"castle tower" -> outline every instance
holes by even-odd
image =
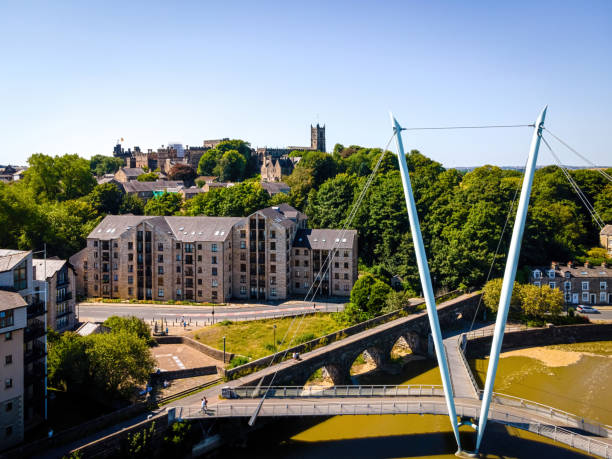
[[[311,148],[322,152],[326,152],[325,135],[325,125],[321,126],[317,123],[317,124],[314,128],[311,124]]]

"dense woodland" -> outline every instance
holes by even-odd
[[[29,168],[20,182],[0,185],[0,239],[4,248],[39,249],[46,243],[50,255],[67,257],[84,247],[86,236],[106,214],[192,215],[245,216],[257,209],[285,201],[305,212],[312,228],[342,228],[353,204],[382,152],[378,149],[336,145],[332,154],[306,151],[292,174],[283,180],[292,187],[289,195],[279,194],[272,198],[261,188],[247,143],[239,140],[225,142],[202,157],[198,173],[218,176],[225,180],[243,180],[234,187],[214,189],[183,203],[179,195],[166,194],[144,205],[139,199],[122,194],[114,184],[97,185],[95,175],[114,172],[122,164],[116,159],[98,155],[88,161],[75,155],[51,156],[36,153],[28,159]],[[464,174],[454,169],[447,169],[414,149],[407,157],[435,288],[481,287],[484,282],[509,210],[521,181],[522,173],[486,165]],[[399,275],[407,287],[419,292],[419,282],[396,157],[386,151],[379,170],[350,226],[359,231],[360,268],[387,283],[393,275]],[[599,252],[587,252],[597,245],[599,231],[559,168],[550,165],[536,172],[521,257],[521,266],[547,264],[552,260],[561,262],[601,257]],[[606,223],[612,222],[612,184],[594,170],[576,170],[570,172]],[[514,207],[500,247],[492,278],[500,276],[507,251],[515,211]]]

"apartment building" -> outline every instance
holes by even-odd
[[[60,332],[73,329],[76,325],[77,321],[74,293],[75,289],[75,279],[74,270],[69,264],[67,260],[55,259],[33,259],[34,274],[35,280],[46,282],[48,290],[47,305],[47,325],[48,327]]]
[[[329,287],[322,294],[330,296],[348,296],[357,276],[357,235],[355,231],[343,232],[339,230],[306,230],[307,216],[286,204],[259,210],[247,217],[168,217],[123,215],[106,217],[88,236],[87,247],[69,259],[75,269],[77,290],[80,295],[91,297],[168,300],[187,300],[201,302],[226,302],[232,298],[262,300],[280,300],[303,293],[303,288],[292,280],[295,254],[294,247],[301,247],[302,241],[297,235],[301,231],[305,231],[303,238],[315,247],[310,255],[308,274],[312,280],[321,265],[324,250],[330,251],[336,243],[342,246],[342,254],[347,259],[331,271],[332,278],[338,272],[337,289]]]
[[[612,305],[612,269],[604,263],[599,266],[594,266],[588,263],[577,265],[571,262],[564,266],[554,262],[548,267],[537,267],[530,272],[530,283],[539,286],[548,285],[552,288],[560,289],[564,294],[566,304]]]
[[[23,421],[25,430],[35,426],[46,419],[46,323],[45,282],[37,281],[34,275],[32,251],[0,250],[0,291],[7,293],[17,293],[26,304],[25,313],[25,326],[19,335],[23,339],[21,347],[23,352],[12,356],[12,361],[20,360],[23,370]],[[13,296],[12,304],[23,304]],[[23,312],[19,312],[20,324],[23,324]],[[1,343],[3,349],[6,341]],[[17,335],[11,338],[17,340]],[[6,340],[6,334],[3,339]]]
[[[0,451],[4,450],[21,442],[24,436],[24,337],[24,330],[27,325],[27,304],[21,295],[15,292],[0,290],[0,439]]]

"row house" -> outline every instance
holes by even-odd
[[[582,267],[571,262],[564,266],[554,262],[548,267],[537,267],[530,272],[530,283],[537,286],[548,285],[552,288],[560,289],[564,294],[566,304],[572,304],[607,305],[612,304],[612,270],[604,263],[599,266],[593,266],[587,262]]]
[[[48,294],[45,282],[37,281],[34,273],[32,251],[0,250],[0,291],[2,291],[0,309],[0,355],[0,395],[4,390],[5,405],[0,418],[4,418],[5,413],[11,412],[9,425],[4,425],[4,441],[10,440],[11,435],[23,436],[23,432],[35,427],[46,420],[46,338],[47,330],[45,301]],[[19,377],[10,376],[19,373]]]
[[[298,234],[302,231],[328,231],[321,240],[330,241],[325,250],[329,250],[336,240],[344,245],[342,253],[346,258],[332,276],[338,273],[338,289],[328,288],[322,293],[329,296],[348,296],[357,276],[357,240],[355,231],[349,232],[350,244],[340,242],[341,230],[306,230],[306,215],[286,204],[259,210],[247,217],[188,217],[136,216],[131,215],[107,216],[87,237],[87,247],[69,259],[75,268],[77,290],[82,296],[93,297],[152,300],[186,300],[200,302],[226,302],[230,299],[280,300],[303,293],[303,288],[293,282],[295,247],[303,239]],[[312,279],[322,263],[312,259],[309,275]],[[321,250],[317,249],[310,256],[321,256]]]

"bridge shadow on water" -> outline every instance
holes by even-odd
[[[311,441],[298,440],[293,437],[322,423],[320,419],[300,419],[290,423],[284,421],[274,422],[259,431],[249,439],[247,447],[238,449],[234,448],[223,451],[220,457],[227,458],[243,457],[256,458],[302,458],[306,459],[323,458],[425,458],[431,457],[442,458],[453,458],[457,448],[451,430],[401,435],[383,435],[369,436],[364,432],[339,434],[339,436],[366,434],[360,438],[315,439]],[[528,458],[532,457],[561,459],[584,458],[591,456],[559,446],[547,440],[536,440],[535,435],[516,429],[510,429],[499,424],[489,424],[482,448],[486,458]],[[464,449],[473,449],[475,442],[475,432],[462,429],[461,438]],[[368,417],[376,426],[377,416]],[[328,437],[334,432],[326,432]],[[421,418],[414,414],[416,420]]]

